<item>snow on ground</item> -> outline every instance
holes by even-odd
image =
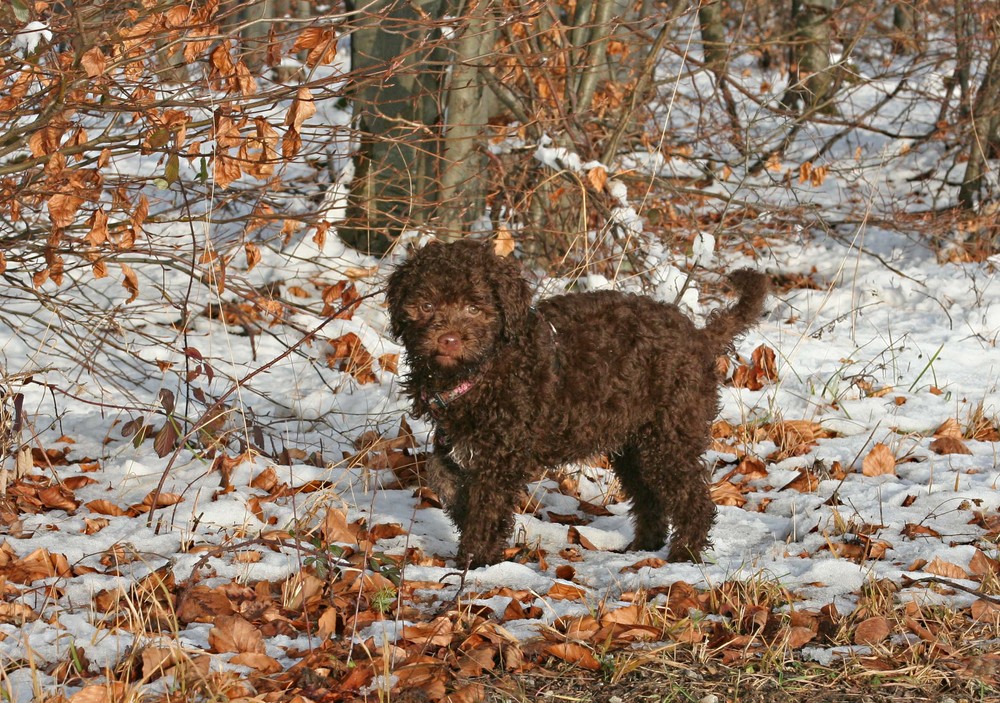
[[[835,433],[802,454],[769,463],[766,474],[753,479],[746,506],[721,506],[706,563],[629,567],[650,555],[624,552],[632,532],[622,503],[577,529],[595,549],[576,548],[575,581],[587,594],[577,601],[547,598],[568,545],[568,529],[547,514],[574,514],[579,504],[549,479],[532,487],[540,509],[517,518],[519,535],[547,552],[547,567],[507,562],[471,572],[464,592],[481,593],[504,587],[536,593],[541,617],[509,624],[517,638],[538,637],[538,627],[634,591],[684,581],[705,588],[732,579],[763,577],[779,583],[802,599],[797,608],[817,608],[832,602],[847,612],[867,580],[924,577],[923,565],[945,562],[967,570],[976,550],[988,548],[974,513],[995,515],[1000,505],[996,442],[965,440],[972,453],[939,455],[929,449],[935,429],[951,418],[964,427],[977,408],[994,421],[1000,409],[995,342],[1000,331],[1000,287],[991,264],[939,265],[932,253],[895,233],[873,230],[866,234],[867,255],[833,240],[807,239],[774,247],[756,265],[782,273],[811,272],[823,288],[777,293],[762,324],[739,345],[744,356],[763,343],[777,350],[779,380],[754,391],[725,387],[721,418],[734,426],[752,421],[809,420]],[[208,557],[190,547],[251,538],[268,530],[301,528],[330,505],[346,510],[347,520],[400,524],[405,532],[376,545],[390,555],[411,548],[446,558],[454,554],[457,533],[440,509],[419,506],[412,487],[395,490],[392,472],[355,468],[336,462],[326,468],[297,464],[282,467],[260,457],[236,466],[224,491],[209,462],[183,450],[173,467],[153,453],[150,440],[137,446],[120,435],[121,416],[94,406],[61,402],[57,419],[50,395],[28,385],[26,407],[44,448],[68,448],[69,465],[38,472],[71,483],[78,508],[22,514],[7,527],[4,542],[12,560],[44,550],[63,556],[71,571],[43,579],[16,598],[38,616],[0,624],[0,654],[13,661],[29,650],[38,664],[63,659],[70,644],[84,647],[92,663],[113,663],[132,645],[131,635],[97,627],[103,617],[89,605],[100,592],[130,584],[166,565],[182,581],[197,568],[209,583],[280,581],[301,569],[300,553],[262,549],[260,561],[237,561],[231,551]],[[327,435],[327,427],[340,425],[347,440],[366,428],[396,428],[404,409],[398,398],[398,374],[380,371],[377,383],[360,385],[334,372],[312,373],[316,358],[290,358],[252,381],[255,397],[272,398],[288,417],[287,444],[326,448],[328,457],[347,447],[345,439]],[[375,355],[400,351],[385,335],[385,315],[377,298],[327,334],[355,331]],[[213,364],[252,368],[245,341],[213,323],[194,333],[193,345],[221,347]],[[266,493],[250,483],[270,467],[291,487],[321,480],[323,491],[259,505],[252,502]],[[101,514],[91,505],[140,506],[166,472],[164,492],[181,500],[157,511],[152,527],[139,517]],[[452,565],[407,566],[404,578],[448,583],[436,598],[452,598],[457,582]],[[853,560],[833,553],[829,547],[858,537],[885,544],[885,557]],[[867,476],[860,472],[862,460],[880,442],[900,461],[894,474]],[[828,467],[840,462],[845,475],[821,479],[815,491],[781,490],[803,470]],[[580,498],[599,502],[609,486],[600,469],[576,467],[590,478],[581,479]],[[205,647],[206,625],[193,624],[179,634],[192,647]],[[257,364],[280,353],[281,337],[259,340]],[[736,457],[713,451],[717,480],[731,470]],[[751,456],[766,457],[776,445],[765,440],[742,448]],[[904,599],[941,598],[925,588],[912,587],[899,594]],[[2,343],[8,364],[19,345],[15,337]],[[505,599],[491,597],[483,602],[503,613]],[[966,604],[972,597],[957,591],[949,601]],[[274,644],[267,652],[284,662],[283,648]],[[365,292],[378,285],[378,276],[359,284]],[[359,262],[342,250],[345,267]],[[726,268],[748,263],[733,256]],[[892,262],[892,271],[870,253]],[[15,698],[28,700],[15,684]],[[94,531],[95,518],[108,523]]]

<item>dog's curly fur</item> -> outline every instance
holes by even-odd
[[[660,550],[670,530],[670,560],[698,559],[707,542],[715,511],[701,457],[710,442],[710,425],[718,411],[717,357],[759,317],[768,288],[764,275],[748,270],[737,271],[729,278],[742,297],[731,308],[715,311],[701,330],[675,307],[646,297],[607,291],[563,295],[544,299],[532,308],[530,287],[512,261],[495,256],[489,244],[465,239],[451,244],[429,244],[393,271],[386,288],[392,334],[404,344],[410,371],[403,385],[416,415],[432,419],[436,430],[434,453],[428,464],[429,479],[461,533],[458,560],[475,566],[499,561],[513,525],[518,493],[544,469],[605,453],[630,500],[635,532],[632,549]]]

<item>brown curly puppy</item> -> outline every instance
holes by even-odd
[[[460,532],[458,563],[476,566],[499,561],[512,529],[517,496],[527,482],[538,477],[542,469],[606,453],[630,500],[635,532],[632,549],[660,550],[671,528],[670,560],[696,560],[706,546],[715,511],[708,487],[708,473],[700,458],[710,442],[710,425],[718,411],[716,358],[760,316],[768,285],[764,275],[745,269],[730,275],[742,298],[731,308],[715,311],[701,330],[675,307],[646,297],[606,291],[555,296],[531,305],[531,290],[513,262],[496,256],[487,243],[463,240],[451,244],[429,244],[396,269],[388,281],[387,296],[392,334],[403,343],[410,369],[404,385],[415,415],[430,418],[436,427],[434,454],[427,467],[430,480]]]

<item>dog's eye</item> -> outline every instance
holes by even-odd
[[[480,314],[482,310],[479,306],[473,304],[467,305],[467,311],[469,314],[476,315]]]
[[[420,303],[419,307],[419,311],[424,314],[430,314],[434,312],[435,306],[430,302],[424,302]]]

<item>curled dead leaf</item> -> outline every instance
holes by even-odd
[[[586,596],[586,592],[582,587],[567,583],[557,581],[551,587],[547,595],[554,600],[570,600],[572,601],[581,600]]]
[[[887,446],[881,443],[877,443],[863,460],[862,465],[862,474],[869,477],[884,475],[895,475],[896,460],[891,451]]]
[[[568,663],[576,665],[588,670],[595,671],[600,670],[601,666],[600,663],[589,649],[579,644],[573,643],[558,643],[547,646],[544,651],[549,655]]]
[[[957,419],[953,418],[948,418],[936,429],[933,436],[937,438],[941,438],[948,437],[960,440],[963,438],[963,433]]]
[[[971,455],[972,451],[966,446],[962,439],[949,435],[939,437],[930,443],[930,449],[937,454],[942,455],[958,454]]]
[[[969,579],[970,575],[961,567],[956,564],[942,560],[940,557],[936,557],[929,563],[923,567],[923,571],[946,578],[957,579]]]

